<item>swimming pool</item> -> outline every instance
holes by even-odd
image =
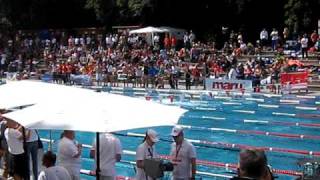
[[[248,95],[233,95],[205,93],[199,94],[198,99],[192,99],[187,96],[176,95],[170,96],[151,91],[149,100],[160,101],[165,104],[180,106],[189,110],[184,116],[180,118],[179,124],[185,125],[185,136],[189,139],[196,145],[197,153],[197,157],[200,161],[197,167],[198,171],[223,174],[232,175],[232,168],[225,168],[227,163],[230,167],[238,162],[238,158],[239,148],[251,146],[258,147],[264,147],[267,151],[269,163],[274,169],[298,171],[302,170],[297,164],[299,159],[311,157],[310,153],[315,157],[320,156],[320,148],[318,144],[320,140],[320,134],[319,130],[320,126],[319,97],[311,96],[302,96],[290,95],[280,96],[258,95],[246,94]],[[134,161],[135,156],[129,153],[135,150],[142,140],[142,137],[134,137],[129,133],[138,133],[143,134],[146,129],[137,129],[133,130],[117,132],[122,144],[124,150],[130,151],[123,155],[123,160],[128,161]],[[158,153],[165,155],[169,154],[171,137],[169,136],[171,127],[155,127],[162,139],[156,146]],[[134,173],[133,165],[128,162],[117,163],[117,173],[123,176],[134,177]],[[92,133],[78,132],[76,136],[77,140],[83,144],[91,144],[96,134]],[[89,150],[85,148],[82,157],[82,167],[90,170],[93,166],[93,160],[89,158]],[[40,131],[41,138],[49,138],[49,131]],[[61,133],[57,131],[52,131],[53,139],[58,139]],[[294,176],[283,175],[279,175],[279,179],[294,179]],[[200,176],[204,179],[222,179],[209,176]],[[91,179],[92,177],[86,176],[82,176],[86,179]],[[136,93],[123,93],[129,95],[133,95]],[[145,98],[143,95],[137,98]],[[171,103],[171,97],[174,97]]]

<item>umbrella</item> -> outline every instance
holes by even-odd
[[[95,92],[86,89],[67,86],[63,86],[55,84],[45,83],[37,81],[31,81],[28,80],[24,81],[8,81],[6,84],[0,85],[0,109],[8,109],[14,107],[22,106],[44,102],[48,102],[55,101],[57,98],[62,99],[58,97],[66,97],[68,98],[64,100],[72,100],[77,97],[84,94],[94,94]]]
[[[8,96],[14,98],[16,95],[23,98],[21,101],[12,99],[16,104],[7,102],[7,105],[16,106],[28,104],[36,104],[24,109],[2,115],[19,123],[28,128],[41,129],[70,130],[93,132],[97,132],[97,149],[99,149],[99,132],[109,132],[154,126],[173,125],[177,123],[179,118],[186,110],[176,107],[162,105],[157,103],[135,98],[107,93],[98,93],[91,90],[54,84],[50,84],[39,82],[21,81],[14,85],[8,86],[14,88],[11,92],[7,86],[0,86],[0,99],[4,89],[8,92]],[[31,97],[22,97],[21,94],[26,90],[31,93]],[[97,179],[99,179],[99,152],[97,155]],[[10,99],[5,99],[3,105]]]

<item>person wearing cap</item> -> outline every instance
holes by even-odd
[[[196,171],[196,152],[195,148],[191,143],[184,139],[184,135],[183,128],[179,126],[175,126],[172,130],[171,135],[173,138],[175,142],[172,143],[171,147],[171,151],[170,155],[172,159],[172,162],[174,166],[173,175],[173,180],[190,180],[195,179]]]
[[[119,139],[113,135],[109,133],[102,133],[99,138],[100,140],[100,151],[99,149],[100,155],[100,170],[101,168],[100,176],[100,180],[115,180],[116,176],[115,163],[120,161],[121,159],[122,149],[121,144]],[[90,156],[96,159],[96,141],[94,141],[90,152]],[[95,172],[92,173],[95,174]]]
[[[137,169],[136,180],[152,180],[152,178],[146,175],[144,169],[144,161],[145,159],[158,158],[158,155],[155,148],[154,144],[159,141],[158,135],[156,131],[152,129],[148,129],[146,133],[145,137],[142,144],[139,145],[136,151],[136,159]]]

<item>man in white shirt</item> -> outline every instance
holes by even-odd
[[[64,167],[60,166],[55,166],[56,159],[56,155],[50,151],[47,151],[44,155],[42,161],[43,166],[44,166],[47,168],[40,172],[40,173],[38,177],[38,180],[71,180],[71,177],[68,172]]]
[[[266,47],[268,40],[268,33],[265,28],[260,32],[260,37],[261,43],[264,49]]]
[[[303,58],[305,57],[308,58],[308,39],[307,34],[304,34],[303,38],[300,40],[301,46],[302,59]]]
[[[193,180],[195,179],[196,171],[196,153],[195,148],[191,143],[184,139],[184,137],[183,128],[179,126],[175,126],[172,130],[171,135],[173,138],[175,142],[171,144],[171,151],[170,155],[174,166],[173,175],[173,180]]]
[[[279,37],[278,32],[274,27],[273,30],[270,35],[271,36],[272,44],[272,48],[274,52],[277,48],[278,42]]]
[[[144,165],[144,161],[145,159],[158,158],[158,155],[155,149],[154,144],[159,141],[158,135],[157,132],[152,129],[148,129],[146,133],[146,135],[142,144],[139,145],[136,151],[136,159],[137,169],[136,180],[152,180],[154,179],[146,175],[144,170],[145,166]]]
[[[62,166],[67,169],[72,179],[73,180],[80,180],[81,159],[82,145],[80,144],[76,144],[75,139],[75,135],[74,131],[68,130],[63,131],[63,136],[58,145],[58,161],[60,166]]]
[[[113,135],[109,133],[103,133],[105,134],[100,134],[99,141],[100,139],[100,146],[99,150],[100,156],[100,180],[115,180],[116,176],[115,163],[120,161],[121,159],[122,149],[121,144],[119,139]],[[95,158],[96,161],[96,141],[94,141],[90,152],[90,156]],[[95,173],[94,171],[93,174]]]
[[[26,155],[23,146],[23,142],[22,127],[17,123],[13,121],[9,120],[7,122],[7,127],[8,127],[5,131],[5,137],[7,141],[9,154],[9,175],[14,177],[15,180],[25,179],[29,179],[28,166],[27,156]]]

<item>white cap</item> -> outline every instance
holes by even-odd
[[[178,136],[183,130],[184,129],[180,126],[174,126],[171,132],[171,136]]]
[[[155,130],[151,129],[148,129],[147,131],[147,135],[150,139],[153,143],[154,141],[154,143],[159,141],[158,134]]]

